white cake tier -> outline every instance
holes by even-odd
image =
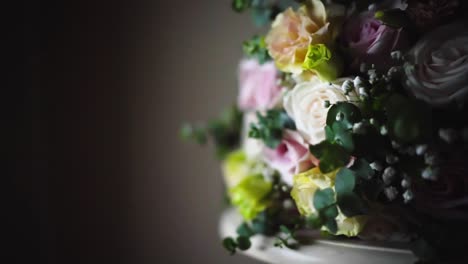
[[[344,240],[339,241],[335,240],[318,239],[311,245],[302,246],[297,250],[293,250],[286,248],[282,248],[274,247],[275,238],[256,235],[251,239],[252,247],[243,253],[253,258],[270,263],[299,264],[303,264],[307,263],[314,264],[410,264],[414,263],[416,259],[410,250],[406,249],[405,245],[390,243],[371,243],[364,241],[351,240],[352,242]],[[236,236],[236,229],[242,220],[236,210],[231,208],[223,212],[220,221],[219,229],[221,237]]]

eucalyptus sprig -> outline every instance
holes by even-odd
[[[287,115],[285,111],[275,109],[267,111],[265,115],[263,115],[257,112],[258,123],[250,125],[249,137],[250,137],[262,140],[265,144],[267,146],[271,148],[276,148],[281,142],[283,135],[284,129],[289,129],[294,130],[296,129],[294,121]]]
[[[260,64],[262,64],[266,62],[271,60],[271,58],[266,47],[265,39],[264,36],[255,36],[251,39],[243,42],[243,50],[246,56],[252,58],[256,58]]]
[[[295,237],[294,230],[290,230],[289,228],[284,225],[281,225],[280,228],[281,233],[284,234],[284,238],[280,235],[277,236],[274,245],[276,247],[282,248],[285,247],[291,249],[296,249],[299,247],[299,243],[296,241]]]
[[[229,152],[236,148],[239,144],[240,140],[240,134],[242,123],[242,113],[234,106],[223,111],[219,118],[210,120],[206,125],[194,125],[187,123],[182,126],[180,132],[180,137],[185,140],[193,141],[201,145],[205,145],[210,137],[213,141],[216,148],[217,156],[221,159]]]

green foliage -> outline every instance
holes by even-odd
[[[335,104],[328,110],[326,124],[331,127],[335,122],[342,124],[343,128],[352,129],[354,123],[360,122],[362,118],[360,109],[355,105],[351,103],[345,102],[339,102]]]
[[[217,156],[222,160],[225,156],[225,155],[237,147],[240,141],[240,132],[242,124],[242,113],[235,107],[230,107],[222,112],[219,118],[210,120],[207,125],[196,126],[188,124],[186,124],[181,127],[180,134],[181,138],[185,140],[191,140],[201,145],[206,144],[210,137],[214,142],[216,149]]]
[[[224,239],[223,238],[222,244],[223,246],[231,255],[236,253],[237,249],[244,251],[250,249],[251,245],[250,237],[254,235],[255,233],[252,229],[248,224],[244,222],[236,230],[238,235],[237,238],[228,237]]]
[[[223,238],[222,244],[225,249],[232,255],[236,253],[237,244],[233,238],[229,237],[228,237],[224,239]]]
[[[338,209],[336,205],[335,192],[330,188],[325,189],[316,191],[313,198],[313,204],[315,208],[318,212],[318,219],[313,219],[314,223],[311,224],[318,225],[325,225],[331,233],[337,233],[337,226],[335,218],[337,217],[338,213]],[[308,220],[311,221],[311,219]]]
[[[431,132],[431,111],[427,105],[423,102],[411,99],[398,94],[394,94],[389,99],[386,105],[386,110],[388,118],[387,126],[389,131],[389,134],[400,142],[409,143],[413,143],[430,136]]]
[[[297,242],[294,238],[294,232],[284,225],[282,225],[279,227],[281,232],[285,234],[285,237],[277,236],[274,245],[275,247],[279,247],[281,248],[286,247],[290,249],[297,249],[299,245]]]
[[[357,183],[356,174],[355,172],[347,168],[343,168],[336,174],[335,185],[335,189],[337,196],[337,203],[340,209],[345,216],[350,217],[357,215],[363,214],[365,210],[364,204],[360,197],[354,192]]]
[[[335,194],[332,188],[327,188],[322,190],[317,190],[314,195],[313,202],[315,209],[319,211],[324,209],[334,204],[335,202]]]
[[[326,138],[329,142],[338,144],[339,145],[343,147],[346,151],[351,152],[354,150],[355,146],[353,137],[352,132],[351,130],[346,128],[343,122],[335,122],[331,127],[329,126],[326,127]]]
[[[337,173],[335,181],[335,190],[337,194],[338,197],[343,195],[344,194],[353,192],[354,188],[356,184],[356,177],[355,173],[351,170],[347,168],[343,168]]]
[[[319,167],[321,172],[328,173],[343,166],[347,164],[350,158],[350,156],[346,149],[339,145],[331,143],[327,141],[324,141],[316,145],[312,145],[308,148],[312,154],[320,160]]]
[[[262,26],[266,25],[271,21],[274,16],[273,14],[277,13],[274,7],[262,6],[255,6],[252,10],[252,11],[251,15],[255,25],[258,26]]]
[[[251,246],[251,242],[249,238],[250,237],[242,236],[238,236],[236,240],[237,244],[237,246],[239,249],[244,251],[250,248]]]
[[[267,210],[264,211],[258,214],[256,218],[252,220],[252,230],[257,234],[263,234],[269,236],[271,236],[275,234],[277,230],[276,231],[276,226],[274,221],[274,217],[270,217],[268,214]]]
[[[251,7],[252,3],[252,0],[233,0],[232,3],[232,9],[235,11],[240,13],[245,11],[246,10]]]
[[[255,233],[252,229],[248,224],[244,222],[236,229],[236,231],[239,236],[250,237],[254,235]]]
[[[207,140],[207,137],[205,129],[203,127],[195,126],[187,123],[182,125],[180,132],[180,137],[184,140],[189,141],[191,140],[201,145],[206,144]]]
[[[266,47],[265,40],[263,36],[255,36],[251,39],[243,42],[243,50],[246,56],[252,58],[256,58],[259,62],[261,64],[271,60],[271,58]]]
[[[351,168],[356,174],[356,175],[362,179],[369,180],[372,178],[375,172],[370,166],[370,165],[367,161],[367,160],[361,158],[354,161],[354,163]]]
[[[265,145],[271,148],[276,148],[281,142],[283,135],[283,131],[285,128],[295,130],[295,125],[293,121],[284,111],[280,110],[269,110],[264,117],[259,113],[257,113],[258,123],[256,124],[251,124],[249,135],[250,137],[259,139],[263,141]]]

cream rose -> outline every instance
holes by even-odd
[[[270,56],[274,59],[278,68],[283,71],[298,74],[303,72],[302,65],[306,57],[309,45],[313,44],[326,43],[330,41],[331,37],[328,27],[327,17],[325,8],[322,2],[318,0],[310,0],[311,8],[302,7],[296,11],[290,8],[278,15],[273,23],[270,31],[267,35],[265,39]]]
[[[333,83],[322,82],[317,79],[313,79],[312,81],[297,84],[294,89],[286,94],[283,103],[285,109],[290,117],[294,120],[298,131],[308,143],[313,145],[319,143],[325,139],[325,132],[326,120],[328,109],[325,105],[325,101],[328,101],[332,104],[342,101],[353,101],[357,99],[355,91],[346,96],[341,88],[341,84],[347,79],[340,79]]]
[[[412,66],[405,67],[405,75],[404,86],[416,97],[427,102],[432,105],[439,106],[454,102],[463,103],[466,99],[468,92],[468,24],[464,23],[456,23],[438,28],[419,41],[410,51],[408,55],[409,62]]]

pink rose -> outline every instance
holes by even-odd
[[[273,62],[268,62],[262,65],[261,65],[254,59],[242,60],[239,69],[239,75],[240,93],[238,99],[238,105],[240,109],[245,111],[250,110],[260,111],[269,109],[274,107],[280,99],[282,87],[277,84],[278,78],[278,72]]]
[[[286,130],[282,141],[278,147],[274,149],[266,148],[264,150],[264,157],[266,162],[273,168],[277,170],[281,173],[283,181],[292,186],[293,180],[293,175],[305,171],[318,164],[318,160],[309,152],[308,147],[303,138],[296,131]]]
[[[407,46],[406,39],[402,30],[403,29],[397,29],[384,25],[378,20],[374,18],[374,12],[366,12],[357,17],[351,18],[346,24],[344,31],[344,38],[345,44],[349,47],[353,58],[352,67],[355,69],[359,68],[361,63],[374,64],[377,69],[382,70],[388,69],[393,63],[390,53],[395,50],[401,50]]]

